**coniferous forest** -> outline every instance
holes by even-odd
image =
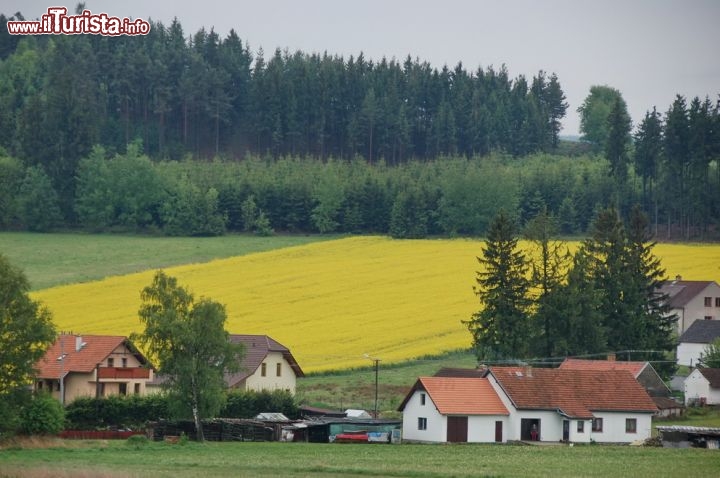
[[[233,30],[224,39],[210,29],[188,34],[177,20],[168,26],[153,22],[149,36],[105,37],[92,35],[16,37],[0,31],[0,228],[7,230],[44,230],[80,228],[92,231],[135,231],[182,235],[217,235],[227,231],[385,233],[398,237],[424,237],[430,235],[483,235],[496,212],[502,208],[522,224],[544,209],[557,218],[564,234],[584,233],[596,212],[611,204],[626,216],[639,203],[658,238],[714,240],[720,237],[720,107],[711,98],[668,98],[667,109],[649,111],[640,124],[632,126],[621,93],[608,87],[594,87],[580,109],[584,142],[561,141],[561,122],[569,109],[558,76],[540,71],[531,78],[509,76],[506,67],[439,67],[410,56],[402,60],[301,52],[252,50]]]

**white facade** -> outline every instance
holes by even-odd
[[[441,414],[427,392],[422,390],[416,390],[406,404],[403,413],[403,440],[440,443],[447,442],[447,427],[448,417]],[[468,426],[467,441],[477,443],[495,443],[496,422],[502,422],[502,442],[507,441],[507,416],[501,415],[468,415]],[[426,397],[423,405],[422,396]]]
[[[699,360],[700,356],[704,351],[708,344],[696,343],[691,343],[681,342],[677,348],[677,364],[692,367],[696,367]]]
[[[714,282],[710,282],[709,285],[688,302],[682,308],[672,309],[671,312],[676,313],[678,317],[677,328],[678,326],[678,335],[682,335],[696,320],[702,320],[706,319],[713,320],[720,320],[720,285]]]
[[[700,401],[704,398],[706,404],[720,404],[720,388],[712,388],[707,378],[701,374],[699,369],[695,369],[686,379],[684,383],[685,395],[685,404],[696,401]]]
[[[281,352],[269,352],[259,367],[249,376],[244,380],[244,386],[239,387],[247,390],[287,390],[295,394],[296,384],[296,376],[294,371]]]
[[[592,441],[600,443],[629,443],[651,437],[652,413],[610,412],[603,412],[593,411],[594,417],[603,419],[603,432],[592,432],[592,421],[574,418],[567,418],[558,411],[540,410],[518,410],[491,374],[487,377],[510,414],[507,420],[506,439],[513,441],[528,439],[521,436],[523,419],[534,420],[539,420],[539,441],[552,442],[558,442],[563,440],[563,426],[565,421],[569,422],[568,441],[576,443],[588,443]],[[626,433],[626,419],[635,419],[636,431],[632,433]],[[578,432],[578,421],[583,422],[582,432]]]

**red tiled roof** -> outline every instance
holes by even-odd
[[[297,377],[304,377],[304,373],[288,348],[266,335],[230,334],[230,341],[233,343],[240,343],[244,345],[244,355],[240,371],[234,374],[226,374],[225,379],[228,386],[232,387],[254,373],[267,356],[269,352],[280,352],[290,365]]]
[[[487,379],[482,378],[420,377],[406,397],[398,410],[402,411],[412,395],[418,390],[425,390],[439,412],[444,415],[509,415],[508,411]]]
[[[556,410],[572,418],[593,418],[593,411],[617,411],[656,412],[657,408],[647,393],[630,372],[623,370],[600,371],[596,370],[578,370],[514,367],[491,367],[490,372],[497,380],[517,409],[533,409]]]
[[[481,378],[485,376],[487,372],[487,368],[476,368],[472,369],[464,368],[459,368],[443,367],[436,372],[434,376],[437,377],[470,378],[478,377]]]
[[[597,370],[601,371],[606,370],[625,370],[631,373],[636,378],[647,365],[647,362],[631,361],[588,360],[571,358],[567,358],[560,364],[559,369],[576,370]]]
[[[142,363],[147,363],[146,359],[140,354],[124,336],[107,336],[85,335],[81,336],[62,334],[46,352],[44,356],[36,365],[38,378],[59,378],[60,374],[64,375],[71,372],[88,373],[93,371],[99,363],[103,362],[115,349],[125,343],[138,357]],[[65,356],[63,361],[59,360],[61,354]]]

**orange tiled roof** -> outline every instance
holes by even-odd
[[[647,365],[647,362],[631,361],[588,360],[584,359],[566,358],[559,366],[560,369],[577,370],[596,370],[600,371],[607,370],[628,370],[636,379],[638,376]]]
[[[115,349],[126,341],[126,336],[95,336],[91,335],[81,336],[63,334],[59,336],[55,343],[46,351],[45,356],[36,364],[37,378],[59,378],[60,374],[64,375],[70,372],[90,373],[100,363],[108,357]],[[78,339],[83,346],[77,351]],[[58,359],[62,354],[66,355],[62,362]],[[142,357],[141,362],[146,361]]]
[[[440,413],[446,415],[460,414],[465,415],[509,415],[508,411],[487,379],[481,378],[433,377],[420,377],[401,405],[400,410],[404,409],[405,405],[416,390],[425,390]]]
[[[657,408],[647,392],[627,370],[580,370],[510,367],[491,367],[490,371],[511,400],[518,409],[533,409],[556,410],[572,418],[592,418],[595,411],[657,412]]]

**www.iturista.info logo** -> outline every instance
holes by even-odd
[[[125,35],[147,35],[150,30],[150,23],[142,19],[135,19],[121,18],[110,16],[105,13],[94,14],[89,10],[84,10],[80,15],[67,15],[67,7],[50,7],[39,21],[7,21],[8,34],[16,35],[61,34],[91,34],[112,36]]]

